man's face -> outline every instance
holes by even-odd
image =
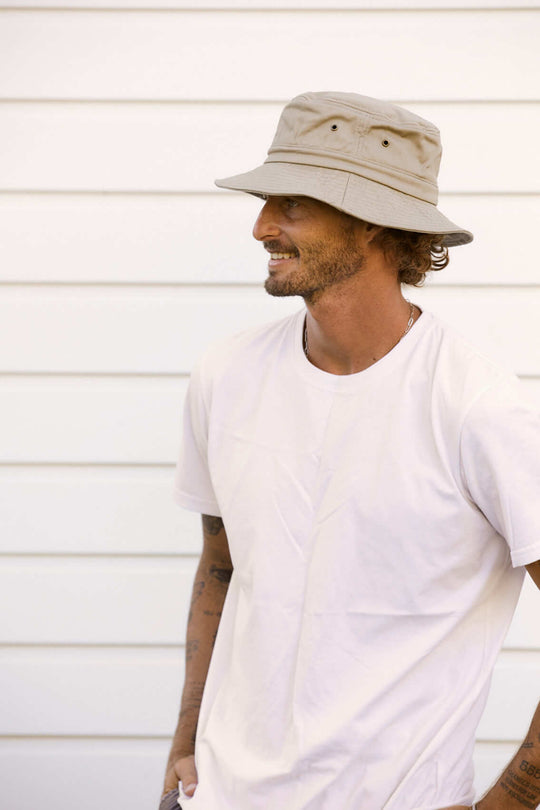
[[[271,256],[268,264],[269,274],[264,286],[268,293],[275,296],[287,296],[298,295],[309,301],[319,298],[324,290],[360,272],[365,264],[365,257],[360,235],[362,222],[322,202],[306,197],[269,196],[266,201],[253,228],[253,236],[262,243]]]

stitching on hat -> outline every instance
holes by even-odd
[[[363,106],[356,106],[340,99],[326,98],[322,98],[318,100],[328,103],[362,113],[372,119],[382,119],[396,123],[396,118],[382,112],[374,112],[364,108]],[[407,112],[411,115],[415,115],[415,119],[405,122],[399,122],[408,125],[410,124],[412,128],[424,131],[430,131],[440,135],[440,131],[433,123],[426,120],[404,108],[395,105],[400,110]],[[314,100],[308,96],[300,96],[307,101]]]
[[[345,185],[343,191],[341,202],[342,206],[344,204],[347,192],[351,177],[351,173],[347,173],[347,177]]]
[[[276,147],[268,149],[268,156],[276,152],[285,152],[289,150],[297,154],[301,153],[312,156],[323,156],[327,154],[332,157],[336,155],[343,159],[343,151],[339,149],[325,148],[327,149],[309,149],[305,147],[299,148],[297,144],[288,144],[283,143]],[[393,166],[392,166],[397,172],[419,180],[435,189],[438,189],[438,184],[429,180],[423,175]],[[382,161],[375,161],[362,157],[361,159],[356,157],[359,165],[365,165],[369,167],[377,168],[381,166],[386,167],[388,164]],[[296,161],[290,161],[291,163]]]
[[[265,163],[272,163],[279,164],[283,166],[309,166],[313,168],[321,169],[336,173],[347,175],[345,188],[343,197],[345,197],[345,192],[350,182],[354,177],[358,177],[364,181],[370,183],[387,188],[401,197],[407,197],[414,201],[420,202],[424,206],[429,206],[439,212],[436,204],[422,197],[419,197],[409,192],[403,191],[383,182],[352,173],[348,169],[331,168],[327,166],[314,163],[309,164],[301,162],[279,160],[277,161],[265,161]],[[288,194],[292,195],[300,192],[290,190],[277,192],[275,189],[267,193],[278,194]],[[241,190],[256,195],[264,192],[249,191],[246,189],[236,188],[236,190]]]

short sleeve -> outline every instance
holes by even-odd
[[[508,544],[513,567],[525,565],[540,559],[540,412],[527,402],[517,380],[512,379],[489,389],[479,396],[468,412],[463,425],[461,437],[461,461],[463,477],[470,496],[492,525]]]
[[[214,516],[220,516],[220,511],[212,485],[207,456],[209,405],[209,392],[205,388],[201,363],[194,370],[191,376],[184,406],[183,421],[179,459],[176,466],[174,484],[174,498],[179,505],[187,509]]]

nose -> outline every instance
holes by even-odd
[[[279,235],[281,231],[278,220],[279,211],[275,200],[269,197],[266,201],[258,216],[253,228],[252,234],[257,241],[266,241]]]

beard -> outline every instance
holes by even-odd
[[[343,238],[332,243],[326,241],[314,242],[302,249],[296,259],[297,267],[282,278],[278,274],[269,276],[266,280],[264,286],[267,293],[278,297],[299,295],[310,303],[317,300],[325,290],[361,272],[365,264],[365,254],[355,242],[352,228],[345,228]]]

